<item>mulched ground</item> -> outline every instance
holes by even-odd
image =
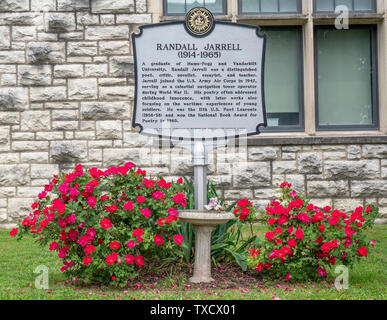
[[[244,272],[241,269],[236,263],[226,263],[220,264],[216,267],[212,266],[211,276],[215,281],[211,283],[190,283],[189,280],[193,273],[193,264],[176,264],[176,263],[165,266],[156,272],[152,272],[152,266],[143,272],[141,276],[128,282],[128,289],[151,289],[165,285],[165,280],[168,276],[168,281],[172,286],[181,287],[199,288],[203,289],[215,287],[219,289],[251,288],[255,288],[259,285],[263,285],[263,281],[256,271],[252,270],[248,270]]]

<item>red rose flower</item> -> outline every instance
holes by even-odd
[[[83,261],[83,265],[86,265],[92,262],[93,261],[91,257],[89,256],[88,256],[84,258]]]
[[[142,196],[138,196],[136,200],[138,203],[144,203],[146,200],[146,198]]]
[[[246,199],[242,199],[238,201],[237,204],[238,207],[244,207],[249,205],[249,201]]]
[[[143,257],[144,256],[140,255],[136,257],[135,256],[135,261],[136,265],[140,267],[141,268],[144,264]]]
[[[271,241],[275,236],[275,233],[270,231],[265,234],[265,238],[266,238]]]
[[[151,217],[151,213],[149,209],[145,208],[141,208],[140,211],[143,216],[147,218],[150,218]]]
[[[95,247],[91,244],[89,244],[84,248],[84,253],[85,251],[86,255],[90,255],[91,253],[95,251]]]
[[[366,247],[362,246],[360,247],[359,247],[357,251],[359,256],[366,256],[368,253],[368,249]]]
[[[268,220],[267,224],[270,225],[272,225],[276,223],[276,219],[272,217]]]
[[[54,251],[58,248],[59,244],[56,242],[51,242],[49,249],[50,251]]]
[[[178,235],[174,235],[173,239],[175,243],[179,245],[180,247],[183,241],[184,240],[182,235],[180,234]]]
[[[301,229],[297,229],[295,233],[296,238],[299,239],[303,239],[304,237],[304,233]]]
[[[277,227],[274,232],[278,234],[281,234],[283,230],[282,229],[281,227]]]
[[[130,202],[125,203],[123,207],[124,210],[133,210],[134,206],[134,203],[132,201],[128,201]]]
[[[296,246],[296,240],[294,238],[290,238],[288,241],[288,246],[291,248]]]
[[[87,203],[90,207],[95,208],[95,207],[97,200],[95,197],[91,196],[87,199]]]
[[[114,241],[110,243],[109,246],[111,249],[116,250],[120,248],[120,243],[118,241]]]
[[[9,235],[13,237],[14,236],[18,233],[18,229],[17,228],[13,228],[10,232]]]
[[[164,243],[163,237],[159,235],[156,235],[154,238],[154,243],[159,246],[160,245]]]
[[[259,272],[263,270],[263,265],[264,264],[260,263],[258,265],[257,263],[256,270],[257,271]]]
[[[117,253],[113,252],[115,253],[113,253],[110,255],[106,256],[105,263],[109,264],[107,265],[112,265],[117,259],[118,256]]]
[[[104,218],[106,219],[101,220],[101,228],[105,229],[109,229],[112,228],[112,224],[109,218]]]
[[[105,208],[106,213],[107,212],[113,212],[117,211],[118,207],[116,205],[112,205]]]
[[[134,263],[134,259],[133,255],[127,254],[125,257],[125,262],[129,263],[127,264],[132,264]]]

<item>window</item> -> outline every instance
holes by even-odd
[[[251,14],[280,13],[299,13],[301,10],[301,0],[239,0],[239,9],[240,13],[245,14]]]
[[[184,15],[191,9],[195,7],[204,7],[210,10],[214,14],[226,14],[226,4],[227,0],[164,0],[164,15]]]
[[[340,30],[330,27],[315,26],[315,50],[316,78],[317,128],[321,130],[354,129],[377,129],[377,91],[376,58],[376,29],[371,26],[352,26],[347,30]]]
[[[267,37],[265,61],[265,96],[268,125],[267,131],[291,131],[302,130],[303,126],[303,116],[302,107],[303,103],[302,64],[302,31],[301,27],[267,27],[262,29],[262,33],[265,33]]]
[[[376,5],[375,0],[314,0],[314,12],[334,12],[336,7],[337,6],[342,5],[347,6],[350,12],[376,12]]]

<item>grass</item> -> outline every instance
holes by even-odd
[[[173,269],[164,270],[164,274],[154,283],[139,283],[130,289],[116,289],[109,287],[82,287],[72,280],[66,279],[59,269],[61,265],[59,259],[51,252],[40,247],[28,237],[19,242],[8,236],[9,231],[0,230],[0,300],[30,299],[39,300],[118,300],[147,299],[174,300],[208,300],[212,299],[243,300],[271,300],[275,298],[297,300],[316,300],[320,299],[333,300],[350,300],[354,299],[359,300],[371,299],[387,300],[387,225],[379,225],[366,233],[372,239],[376,239],[376,244],[369,256],[349,271],[349,288],[345,290],[337,290],[333,284],[335,275],[332,271],[329,281],[286,284],[272,281],[267,279],[256,281],[247,288],[237,287],[230,289],[224,289],[215,282],[205,287],[199,287],[189,284],[185,274],[175,273]],[[36,289],[34,280],[42,273],[34,273],[35,269],[42,265],[47,266],[49,270],[49,289]],[[264,226],[254,226],[254,232],[261,236],[264,232]]]

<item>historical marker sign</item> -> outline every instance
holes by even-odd
[[[207,15],[208,10],[201,8],[195,8],[203,11],[189,12],[185,22],[174,22],[140,26],[140,34],[133,35],[136,81],[133,127],[140,126],[141,133],[174,138],[194,136],[195,131],[205,131],[207,137],[218,138],[238,136],[238,132],[244,131],[247,135],[258,134],[260,126],[266,126],[266,118],[263,83],[265,48],[265,36],[259,34],[259,27],[232,23],[213,21],[211,14]]]

